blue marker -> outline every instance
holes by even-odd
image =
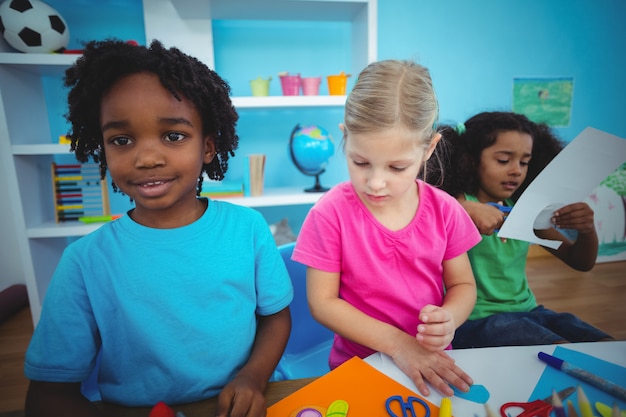
[[[543,352],[538,352],[538,358],[550,366],[591,385],[613,396],[622,400],[626,400],[626,389],[621,387],[614,383],[598,376],[567,362]]]

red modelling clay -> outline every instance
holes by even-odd
[[[156,403],[154,407],[152,409],[149,414],[149,417],[175,417],[175,413],[173,409],[168,406],[168,405],[161,401],[157,403]]]

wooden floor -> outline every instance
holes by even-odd
[[[554,257],[541,250],[530,256],[527,269],[531,287],[537,296],[538,302],[556,311],[570,311],[582,319],[604,330],[619,340],[626,340],[626,261],[598,264],[591,272],[583,273],[571,270]],[[22,410],[27,386],[27,381],[23,375],[23,366],[24,354],[33,330],[29,309],[26,308],[0,324],[0,413],[11,411]],[[22,415],[16,412],[15,416]]]
[[[12,316],[8,319],[0,323],[0,413],[9,411],[22,410],[23,406],[28,382],[23,373],[23,367],[25,351],[31,337],[33,330],[32,320],[30,313],[30,309],[27,307]]]

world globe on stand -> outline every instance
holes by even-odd
[[[332,137],[328,131],[322,127],[315,125],[302,126],[298,123],[292,131],[289,143],[289,150],[291,158],[294,164],[301,173],[310,176],[315,176],[315,183],[313,187],[303,190],[306,192],[324,192],[329,189],[320,185],[319,177],[325,170],[330,158],[334,153],[334,145]]]

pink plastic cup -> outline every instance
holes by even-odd
[[[319,95],[319,90],[321,82],[321,77],[303,77],[301,80],[302,85],[302,89],[303,95]]]
[[[299,74],[297,75],[279,75],[280,77],[283,95],[290,96],[299,95],[300,91],[301,82],[301,78]]]

